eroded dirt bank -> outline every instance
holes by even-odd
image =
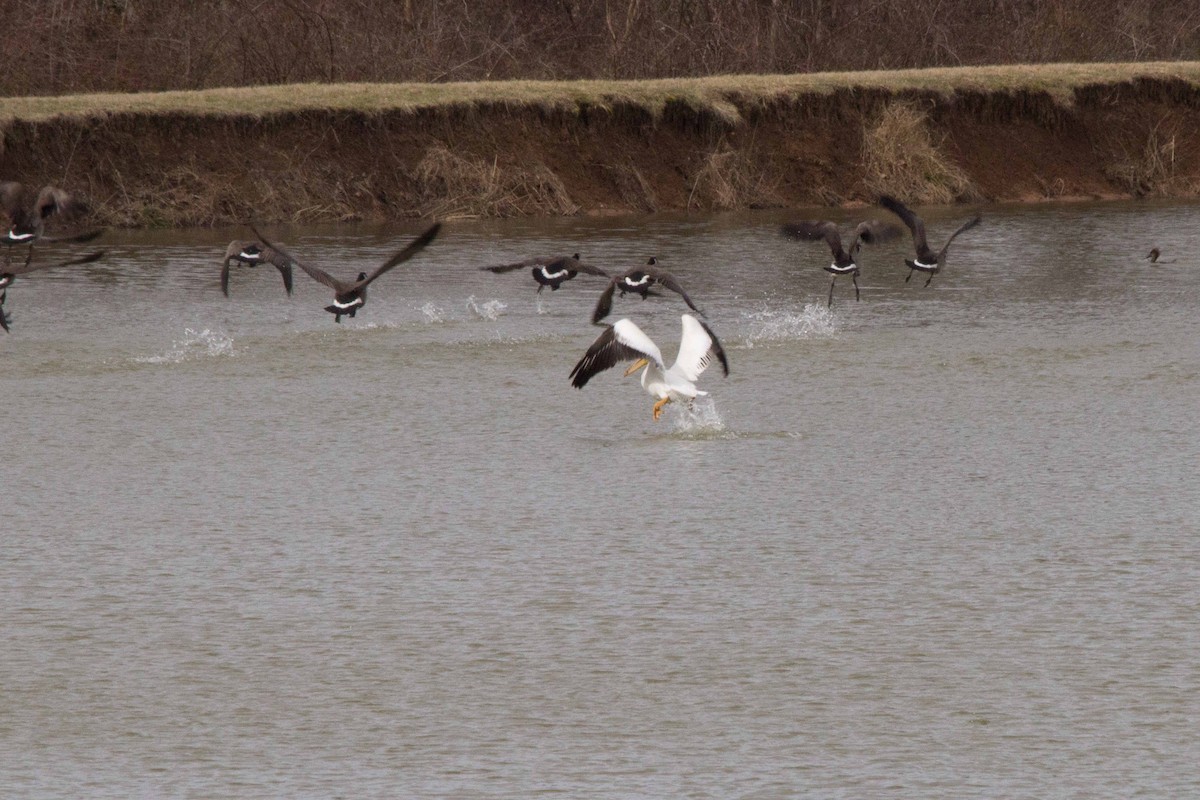
[[[632,105],[581,106],[569,111],[506,105],[369,114],[329,110],[274,114],[265,118],[191,115],[115,115],[87,120],[13,121],[4,128],[0,178],[35,183],[55,182],[90,198],[99,222],[115,225],[212,225],[246,221],[328,221],[409,217],[500,216],[867,203],[886,190],[913,202],[986,202],[1147,196],[1196,197],[1200,186],[1200,90],[1183,81],[1141,80],[1077,89],[1071,103],[1037,92],[1006,93],[845,91],[774,101],[732,96],[734,116],[672,103],[658,116]]]

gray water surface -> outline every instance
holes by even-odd
[[[274,269],[234,270],[230,300],[219,293],[217,259],[240,230],[106,234],[104,262],[20,277],[8,291],[13,333],[0,336],[3,523],[0,566],[0,796],[30,798],[230,797],[937,798],[1182,797],[1200,793],[1200,319],[1200,206],[1109,204],[988,209],[983,225],[959,238],[931,288],[904,282],[907,241],[863,250],[862,303],[844,278],[826,310],[828,249],[780,238],[778,224],[823,210],[719,216],[456,222],[421,257],[378,280],[359,318],[333,324],[328,290],[301,274],[289,300]],[[651,421],[652,398],[615,368],[575,391],[566,376],[598,332],[587,320],[603,282],[585,276],[540,297],[526,272],[496,276],[474,267],[576,249],[601,267],[630,267],[653,255],[680,278],[726,346],[732,374],[709,369],[699,383],[711,396]],[[273,230],[298,255],[346,277],[381,262],[423,226]],[[674,358],[684,304],[672,296],[615,302]],[[971,211],[947,207],[926,213],[935,245]],[[1176,263],[1150,266],[1141,256],[1154,244]]]

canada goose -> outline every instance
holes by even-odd
[[[222,265],[221,276],[221,287],[225,296],[229,297],[230,262],[240,263],[252,268],[263,262],[272,264],[280,271],[286,291],[289,296],[293,293],[293,278],[292,261],[277,251],[257,241],[234,240],[229,243]]]
[[[596,339],[576,365],[569,376],[574,387],[582,389],[594,375],[623,361],[637,359],[625,372],[626,377],[644,368],[641,377],[642,387],[657,400],[652,411],[654,420],[658,420],[665,405],[673,400],[691,403],[694,398],[708,393],[696,388],[696,381],[715,357],[722,365],[725,375],[729,374],[728,362],[720,342],[708,325],[685,313],[682,318],[682,335],[675,363],[668,369],[657,345],[631,320],[624,318],[609,327]]]
[[[1176,259],[1161,259],[1161,252],[1159,248],[1156,247],[1151,249],[1144,259],[1148,260],[1153,264],[1170,264],[1175,263]]]
[[[17,276],[44,269],[90,263],[98,260],[104,256],[105,251],[97,251],[81,257],[53,264],[25,264],[18,266],[7,265],[0,270],[0,327],[7,332],[12,319],[4,311],[4,305],[7,294],[7,289]]]
[[[101,234],[103,230],[95,230],[84,233],[50,237],[43,237],[45,221],[53,215],[68,216],[86,211],[86,205],[58,187],[48,185],[44,186],[34,194],[32,188],[15,181],[0,182],[0,205],[8,219],[8,226],[0,241],[8,246],[5,262],[6,268],[11,262],[11,248],[16,245],[28,245],[29,249],[25,262],[26,267],[32,262],[34,245],[38,240],[60,242],[84,242],[93,240]]]
[[[644,266],[632,268],[620,274],[612,276],[609,284],[599,298],[592,317],[592,323],[597,324],[611,312],[613,295],[618,289],[622,297],[627,293],[638,293],[644,301],[651,293],[651,288],[658,284],[679,294],[691,309],[703,315],[702,311],[695,305],[676,278],[664,270],[656,268],[657,261],[655,257],[651,257]]]
[[[951,234],[939,252],[934,252],[929,246],[927,241],[924,222],[912,211],[894,198],[885,195],[880,198],[879,204],[896,214],[912,232],[916,255],[915,261],[906,259],[905,262],[911,270],[905,280],[906,284],[910,280],[914,270],[930,274],[924,286],[929,287],[934,275],[938,273],[944,263],[949,246],[957,236],[979,224],[982,218],[978,215],[963,224]]]
[[[834,261],[822,269],[833,274],[830,286],[827,306],[831,308],[834,286],[839,275],[851,275],[855,290],[856,302],[861,298],[857,281],[860,272],[856,257],[862,243],[873,243],[891,240],[897,237],[901,231],[900,227],[875,220],[864,221],[855,226],[849,249],[843,247],[841,233],[836,222],[805,220],[782,225],[782,233],[790,237],[807,240],[824,239],[831,250]]]
[[[536,257],[513,263],[481,267],[479,269],[499,274],[531,266],[532,277],[539,284],[537,291],[539,295],[546,286],[555,292],[563,283],[574,278],[580,272],[590,275],[608,277],[608,273],[602,269],[580,261],[580,253],[569,256],[556,256]]]
[[[407,246],[392,256],[369,275],[361,271],[354,282],[341,280],[318,268],[310,266],[299,260],[283,248],[267,239],[252,224],[251,229],[261,242],[298,266],[314,279],[335,291],[334,302],[323,310],[335,315],[335,322],[339,323],[342,316],[355,317],[358,309],[365,305],[367,288],[370,283],[394,267],[412,258],[435,239],[441,227],[440,223],[435,223]]]

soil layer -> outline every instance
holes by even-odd
[[[1145,79],[1075,89],[1070,100],[1034,90],[997,92],[852,89],[783,98],[729,96],[735,115],[670,101],[658,114],[632,103],[579,104],[570,108],[504,103],[367,112],[315,109],[250,116],[179,113],[127,113],[5,122],[0,157],[0,179],[61,186],[88,198],[100,223],[128,226],[218,225],[246,221],[349,221],[431,216],[439,218],[869,204],[884,190],[916,203],[934,201],[921,182],[934,180],[900,158],[882,171],[869,172],[863,142],[889,110],[901,104],[917,113],[935,155],[967,179],[953,190],[953,201],[971,203],[1150,196],[1196,197],[1200,188],[1200,90],[1185,80]]]

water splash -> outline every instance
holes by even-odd
[[[670,417],[673,427],[672,433],[677,436],[681,435],[688,438],[716,438],[726,434],[727,430],[724,420],[711,398],[698,398],[689,406],[672,403],[667,407],[675,409]]]
[[[445,312],[431,301],[426,303],[419,309],[425,316],[427,322],[432,323],[440,323],[444,321],[445,317]]]
[[[757,312],[747,312],[745,316],[749,324],[749,332],[746,338],[746,347],[751,348],[757,343],[762,343],[832,337],[836,335],[838,328],[837,319],[831,310],[824,305],[810,303],[805,305],[801,311],[765,309]]]
[[[154,364],[177,364],[186,361],[219,356],[230,356],[234,354],[234,342],[232,337],[223,331],[213,331],[207,328],[199,331],[189,328],[184,331],[183,339],[175,341],[167,352],[160,355],[138,357],[133,359],[135,363]]]
[[[507,309],[507,304],[498,299],[489,300],[481,304],[477,302],[475,296],[471,295],[467,301],[467,310],[479,318],[494,321]]]

